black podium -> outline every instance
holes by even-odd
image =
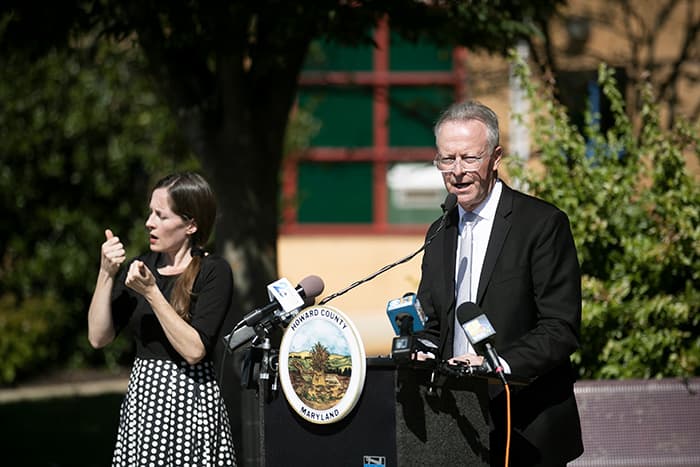
[[[488,390],[489,378],[477,375],[447,376],[426,367],[397,367],[390,358],[369,358],[367,362],[366,380],[361,397],[351,413],[338,422],[326,425],[313,424],[299,417],[289,406],[282,393],[273,394],[271,400],[261,401],[261,464],[267,467],[324,466],[352,466],[383,465],[389,467],[399,466],[452,465],[489,466],[489,429]]]

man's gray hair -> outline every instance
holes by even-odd
[[[458,121],[465,122],[471,120],[476,120],[481,122],[486,126],[487,132],[487,141],[489,152],[491,152],[499,145],[499,127],[497,115],[488,107],[476,101],[465,101],[455,103],[448,107],[439,117],[434,127],[434,133],[436,138],[441,127],[445,122],[452,121]]]

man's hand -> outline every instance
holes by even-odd
[[[466,354],[454,357],[447,361],[449,364],[458,365],[481,366],[483,363],[483,357],[475,354]]]
[[[420,351],[416,351],[412,356],[412,359],[418,361],[423,361],[435,359],[435,355],[429,352],[428,353]]]

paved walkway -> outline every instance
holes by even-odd
[[[53,398],[83,396],[90,396],[108,393],[125,393],[128,382],[128,378],[119,377],[121,378],[105,379],[90,381],[70,382],[50,384],[29,385],[0,389],[0,404],[7,403],[12,403],[21,401]]]

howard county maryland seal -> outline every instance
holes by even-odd
[[[279,357],[279,375],[282,388],[288,403],[299,416],[314,424],[329,424],[341,420],[351,412],[361,395],[364,385],[366,373],[366,356],[363,343],[359,333],[353,324],[343,312],[328,306],[312,306],[301,311],[289,322],[280,346]]]

